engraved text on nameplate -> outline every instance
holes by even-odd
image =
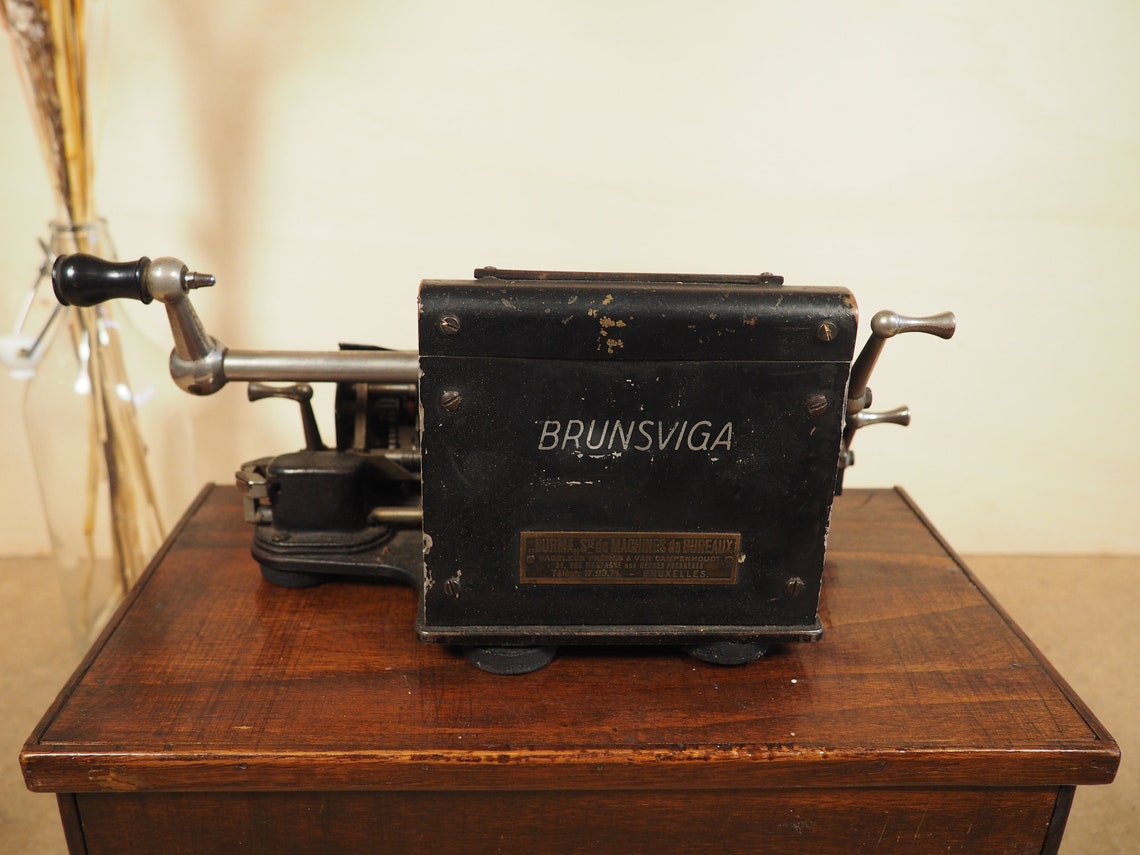
[[[672,532],[522,532],[520,538],[520,581],[524,583],[549,584],[734,584],[740,559],[740,533]]]

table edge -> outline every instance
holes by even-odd
[[[986,589],[903,488],[868,488],[868,492],[895,493],[1036,659],[1092,733],[1094,745],[1076,748],[1070,743],[1028,750],[1014,746],[1000,749],[936,746],[890,750],[832,750],[824,746],[714,746],[678,748],[643,746],[627,749],[589,749],[425,752],[379,750],[357,751],[195,751],[182,748],[166,751],[128,751],[43,741],[53,722],[187,525],[219,486],[212,482],[203,487],[26,741],[19,757],[26,785],[32,792],[332,790],[437,789],[727,789],[741,786],[787,788],[906,786],[977,787],[983,766],[985,786],[1012,787],[1105,784],[1113,781],[1120,762],[1120,747],[1079,696]],[[316,764],[329,771],[314,775]]]

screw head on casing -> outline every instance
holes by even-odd
[[[458,391],[452,390],[444,390],[440,397],[440,404],[443,409],[449,412],[454,412],[462,405],[462,396]]]

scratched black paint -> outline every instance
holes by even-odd
[[[565,273],[560,280],[429,281],[422,284],[420,330],[424,531],[430,545],[419,621],[423,637],[477,643],[665,640],[699,643],[719,639],[815,637],[825,538],[836,475],[844,403],[856,328],[854,301],[844,289],[789,288],[764,282],[579,280]],[[660,584],[527,584],[520,563],[520,538],[524,532],[739,533],[740,561],[735,584],[672,584],[664,573]],[[460,319],[460,334],[442,335],[437,321],[444,315]],[[447,411],[439,403],[444,392],[459,392],[463,406]],[[797,596],[786,593],[790,576],[805,580]],[[824,322],[835,328],[828,341],[816,334]],[[562,426],[555,442],[551,422]]]

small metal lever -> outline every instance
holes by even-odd
[[[298,402],[300,407],[306,450],[314,451],[327,449],[322,440],[311,402],[313,390],[310,384],[299,383],[288,386],[275,386],[263,383],[249,383],[247,395],[250,402],[270,398],[284,398]]]
[[[874,424],[896,424],[904,426],[909,426],[911,419],[910,409],[905,405],[889,411],[877,412],[870,412],[864,411],[852,414],[848,418],[848,422],[853,424],[856,430]]]
[[[849,414],[846,418],[845,441],[848,445],[855,431],[874,424],[896,424],[907,427],[911,421],[911,414],[909,408],[905,405],[892,410],[883,412],[872,412],[862,411]]]
[[[944,339],[952,338],[956,329],[956,319],[954,313],[948,312],[926,317],[907,317],[890,310],[884,310],[875,314],[870,322],[871,335],[852,368],[849,387],[847,412],[848,416],[865,408],[864,394],[869,380],[886,340],[900,333],[919,332],[935,335]]]

